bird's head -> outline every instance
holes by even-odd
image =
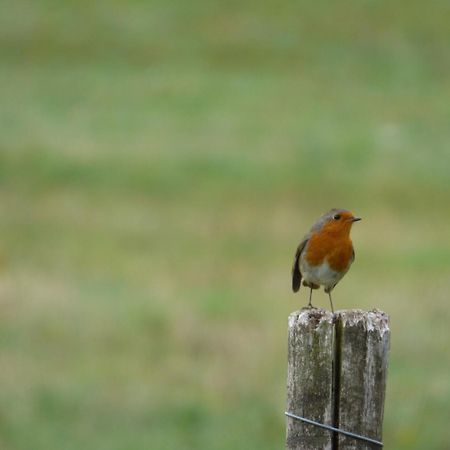
[[[361,220],[361,218],[353,215],[350,211],[342,209],[338,209],[334,208],[327,212],[323,217],[324,218],[323,231],[341,234],[349,234],[352,226],[354,222]]]

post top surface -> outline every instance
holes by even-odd
[[[371,331],[378,330],[381,335],[390,331],[389,326],[389,316],[383,311],[376,309],[365,311],[358,309],[352,310],[342,310],[336,311],[336,317],[342,322],[345,327],[357,326],[361,322],[367,331]]]
[[[361,323],[367,331],[371,331],[378,330],[381,335],[390,331],[389,326],[389,316],[383,311],[376,309],[365,311],[360,309],[338,310],[334,314],[327,310],[319,308],[304,308],[300,310],[292,312],[289,317],[289,328],[296,324],[305,325],[313,323],[316,327],[324,322],[332,324],[338,320],[346,327],[356,326]]]
[[[291,313],[289,317],[289,327],[293,327],[295,323],[305,325],[314,322],[316,326],[324,322],[333,323],[334,317],[333,313],[324,309],[318,308],[305,308]]]

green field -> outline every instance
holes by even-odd
[[[284,448],[287,316],[307,302],[307,291],[294,296],[290,290],[290,267],[296,245],[314,220],[330,207],[345,207],[364,218],[353,230],[357,261],[333,294],[337,308],[380,308],[391,315],[392,337],[384,432],[386,450],[442,450],[450,448],[450,52],[449,5],[442,1],[242,2],[41,1],[7,0],[0,3],[0,449],[4,450],[270,450]],[[315,304],[327,308],[328,297],[322,291],[315,294]]]

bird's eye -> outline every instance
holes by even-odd
[[[341,218],[340,214],[335,214],[333,217],[334,220],[339,220]]]

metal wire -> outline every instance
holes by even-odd
[[[299,420],[312,425],[332,431],[351,437],[355,439],[364,441],[383,447],[383,443],[379,441],[360,435],[347,431],[328,425],[322,424],[318,422],[308,419],[302,417],[285,411],[285,415],[291,418]]]

